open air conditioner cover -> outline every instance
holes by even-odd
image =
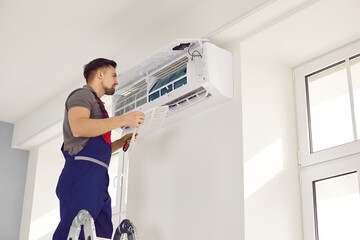
[[[201,39],[177,39],[166,45],[147,58],[132,67],[123,73],[119,74],[119,84],[113,97],[113,112],[117,115],[122,115],[136,110],[144,112],[152,108],[165,105],[169,106],[168,116],[173,115],[175,119],[181,119],[180,115],[175,113],[184,112],[183,116],[197,112],[202,109],[213,106],[221,102],[232,99],[233,93],[232,66],[232,57],[231,53],[214,45],[207,40]],[[200,107],[201,102],[207,102]]]

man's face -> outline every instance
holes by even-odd
[[[102,82],[104,90],[106,95],[113,95],[115,92],[115,88],[118,83],[117,80],[117,75],[114,67],[110,66],[108,67],[103,69],[104,77]]]

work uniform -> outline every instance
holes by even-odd
[[[108,115],[103,104],[91,87],[85,86],[72,92],[67,99],[64,120],[64,143],[61,149],[65,158],[65,165],[59,178],[56,193],[60,201],[60,214],[61,220],[53,236],[53,240],[66,240],[73,220],[80,210],[85,209],[89,212],[95,221],[96,233],[98,237],[111,238],[113,230],[111,218],[111,200],[107,190],[109,183],[108,168],[110,161],[112,151],[111,142],[111,132],[96,137],[86,138],[75,138],[72,134],[67,116],[68,110],[74,106],[87,107],[90,111],[90,118],[108,118]],[[84,239],[83,229],[79,239]]]

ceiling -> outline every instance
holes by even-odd
[[[140,9],[138,1],[125,0],[117,1],[107,0],[104,4],[99,1],[82,0],[78,1],[58,1],[36,0],[28,1],[11,0],[7,1],[0,1],[0,55],[0,99],[5,104],[1,107],[0,120],[9,122],[13,122],[27,114],[55,95],[77,82],[83,83],[82,72],[82,66],[90,60],[99,56],[113,58],[117,53],[114,49],[119,49],[119,45],[125,45],[130,42],[132,29],[136,27],[133,31],[141,31],[142,26],[130,24],[136,22],[143,23],[149,16],[148,6],[149,2],[145,1]],[[166,7],[171,6],[165,1],[155,1],[153,7],[158,8],[160,4]],[[181,9],[187,7],[189,0],[177,2],[177,7]],[[171,17],[169,12],[161,12],[163,18]],[[152,19],[152,24],[156,24],[161,19]]]
[[[75,85],[81,86],[84,82],[82,75],[82,66],[94,58],[103,57],[117,60],[120,72],[130,63],[135,64],[129,58],[138,60],[150,54],[149,50],[156,46],[154,50],[176,38],[200,38],[215,29],[265,0],[229,0],[225,2],[220,2],[216,0],[181,1],[161,0],[79,0],[75,1],[69,0],[58,1],[38,0],[27,1],[21,0],[0,0],[0,7],[0,99],[2,103],[0,113],[0,121],[14,123],[20,120],[66,89],[70,89]],[[201,11],[206,7],[206,15]]]
[[[37,0],[28,1],[14,0],[1,0],[0,5],[0,100],[2,104],[0,110],[0,121],[14,123],[67,89],[73,89],[75,85],[81,86],[84,82],[82,75],[82,66],[90,60],[100,56],[116,60],[120,71],[129,67],[161,46],[176,38],[200,38],[239,17],[244,15],[261,3],[270,2],[263,0],[230,0],[226,1],[206,0],[190,1],[150,0],[146,1],[134,0],[81,0],[75,1],[67,0],[59,1]],[[360,7],[360,0],[275,0],[269,6],[247,16],[239,22],[230,26],[212,38],[213,42],[225,42],[238,38],[244,44],[293,67],[342,45],[360,38],[360,15],[357,11]]]
[[[360,4],[360,0],[324,0],[320,1],[316,1],[311,5],[306,8],[301,9],[287,18],[258,33],[254,34],[242,43],[257,49],[265,55],[283,63],[290,67],[294,68],[304,63],[352,42],[360,39],[360,13],[359,15]]]
[[[294,68],[306,62],[343,46],[347,44],[360,39],[360,13],[359,15],[360,4],[360,0],[311,0],[307,1],[295,1],[286,8],[282,7],[281,10],[278,5],[284,5],[282,1],[277,1],[266,9],[253,15],[229,28],[211,40],[215,41],[224,41],[237,38],[242,44],[259,52],[265,57],[269,58],[282,63],[290,68]],[[273,18],[273,11],[281,12],[283,13]],[[249,30],[248,27],[250,23],[258,25]],[[264,19],[268,22],[260,22],[260,19]]]

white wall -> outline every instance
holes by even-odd
[[[152,239],[219,239],[217,238],[256,240],[263,239],[286,240],[302,239],[302,229],[300,195],[297,164],[297,142],[292,72],[290,68],[262,55],[260,51],[241,45],[238,40],[226,47],[234,53],[234,68],[235,74],[234,101],[222,105],[198,114],[149,136],[139,138],[135,152],[130,162],[128,217],[136,224],[140,236]]]
[[[302,232],[300,195],[297,164],[297,142],[294,97],[294,93],[292,77],[292,70],[288,67],[276,62],[273,58],[265,56],[260,49],[249,48],[246,44],[241,44],[241,78],[242,90],[244,161],[245,229],[246,240],[257,240],[261,239],[274,240],[302,240]]]
[[[12,124],[0,121],[0,197],[1,201],[0,210],[0,239],[15,240],[19,238],[20,226],[25,184],[27,167],[28,163],[29,151],[20,150],[11,148],[11,139],[13,132],[14,125]]]
[[[235,72],[235,99],[231,101],[204,111],[192,116],[187,119],[165,128],[148,136],[139,137],[135,150],[130,161],[128,207],[127,217],[133,221],[137,228],[139,237],[149,240],[182,239],[243,239],[244,232],[242,155],[241,128],[241,112],[239,80],[237,72]],[[238,53],[235,46],[234,51],[234,60],[238,61]]]
[[[31,150],[30,153],[27,182],[26,183],[25,200],[23,209],[21,233],[19,239],[24,240],[44,240],[51,239],[52,235],[60,220],[59,207],[59,202],[55,192],[56,184],[65,161],[60,150],[62,143],[62,136],[59,136],[53,139],[49,139],[45,144]]]
[[[194,218],[194,221],[207,221],[206,226],[214,226],[217,216],[222,219],[224,223],[229,221],[224,218],[229,216],[236,232],[235,236],[243,235],[242,186],[242,174],[240,134],[241,128],[235,125],[241,124],[239,114],[232,113],[240,110],[240,103],[236,102],[226,108],[230,111],[222,110],[224,115],[230,120],[222,119],[214,120],[218,110],[212,110],[212,114],[208,115],[211,119],[207,130],[193,130],[196,137],[191,133],[181,134],[172,144],[177,145],[188,144],[187,141],[192,139],[206,141],[212,129],[225,128],[225,130],[214,135],[213,146],[231,146],[237,154],[231,151],[225,153],[231,157],[226,158],[224,166],[217,156],[215,160],[215,151],[220,151],[219,156],[223,156],[225,151],[215,148],[203,157],[203,150],[209,150],[206,143],[201,148],[191,149],[183,154],[191,154],[203,164],[195,164],[194,172],[190,175],[196,187],[203,188],[202,183],[210,182],[218,169],[223,170],[219,173],[226,176],[225,180],[216,181],[205,193],[198,193],[205,198],[213,199],[202,211],[214,211],[211,220],[205,215],[201,218]],[[184,13],[171,9],[178,18],[170,21],[160,20],[161,24],[150,28],[146,25],[141,26],[141,29],[127,28],[131,32],[114,32],[114,27],[108,28],[108,34],[102,36],[108,40],[117,42],[118,48],[113,50],[117,57],[119,72],[124,70],[175,38],[201,38],[253,8],[267,1],[265,0],[245,0],[240,2],[233,0],[226,2],[213,1],[201,2],[194,2]],[[24,198],[29,200],[23,207],[22,231],[21,239],[27,239],[30,229],[29,223],[41,215],[36,211],[37,193],[32,194],[32,189],[36,190],[38,182],[37,175],[41,175],[40,171],[49,171],[50,169],[42,168],[41,157],[37,147],[49,138],[56,136],[58,132],[49,130],[49,128],[57,128],[61,120],[67,90],[48,101],[28,115],[16,122],[15,127],[15,132],[12,143],[14,147],[31,149],[32,157],[31,164],[40,164],[39,167],[29,165],[28,172],[27,187]],[[174,206],[177,211],[181,211],[184,215],[180,219],[185,220],[193,214],[200,202],[194,203],[186,199],[177,207],[174,201],[169,201],[169,206]],[[174,149],[162,157],[170,161],[169,156],[174,156],[174,160],[186,157],[188,155],[179,155],[178,149]],[[161,231],[169,231],[169,236],[178,235],[182,237],[183,233],[177,235],[176,231],[180,232],[184,228],[171,221],[168,223],[178,227],[175,232],[162,226]],[[209,154],[210,167],[204,174],[202,182],[196,182],[195,177],[202,176],[202,169]],[[188,182],[176,189],[176,195],[186,195]],[[181,181],[183,174],[187,176],[187,169],[179,169],[176,180],[174,175],[173,181]],[[191,129],[193,123],[189,120],[178,125],[182,128]],[[164,175],[160,175],[162,179],[167,179],[168,172],[172,170],[165,167]],[[208,122],[205,114],[197,122]],[[180,221],[175,215],[171,215],[173,221]],[[50,181],[48,189],[54,188],[54,184]],[[125,13],[133,17],[134,12],[130,11]],[[229,207],[230,209],[221,210],[222,205]],[[148,203],[142,202],[152,208],[153,202]],[[223,230],[214,233],[223,236]],[[219,194],[217,189],[223,190],[224,194]],[[156,192],[152,192],[156,199],[158,198]],[[217,186],[222,183],[229,187]],[[126,44],[120,44],[127,38]],[[209,228],[204,234],[210,234]],[[229,127],[228,121],[234,125]],[[57,151],[57,147],[49,152]],[[228,170],[234,172],[228,175]],[[56,170],[53,176],[58,176]],[[201,235],[205,230],[204,229],[200,231]],[[46,206],[49,211],[53,209]],[[189,225],[195,223],[191,220]],[[160,138],[155,138],[155,143]],[[134,214],[140,214],[139,210]],[[236,131],[237,135],[231,133]],[[233,138],[238,138],[236,142]],[[148,214],[144,214],[145,219]]]
[[[33,200],[31,220],[29,240],[44,240],[51,239],[52,235],[60,220],[59,207],[59,202],[55,192],[58,179],[65,162],[62,153],[60,149],[63,141],[62,136],[58,136],[39,147],[35,181],[33,193]]]
[[[299,186],[297,179],[295,114],[293,98],[292,73],[290,69],[267,58],[255,50],[242,45],[241,50],[239,40],[224,47],[233,52],[234,62],[234,100],[197,114],[152,134],[138,138],[135,152],[130,161],[128,208],[128,216],[136,225],[140,238],[153,239],[217,239],[221,238],[254,240],[263,239],[302,239]],[[63,160],[59,151],[61,140],[56,139],[38,149],[37,177],[33,186],[34,191],[31,218],[30,239],[45,239],[50,237],[52,233],[35,231],[40,222],[51,216],[56,220],[56,205],[57,201],[54,191]],[[50,196],[47,203],[42,202],[45,196]],[[53,176],[46,173],[49,169],[53,169]]]
[[[173,239],[245,239],[250,240],[267,239],[286,240],[301,239],[301,223],[299,186],[297,180],[295,115],[291,74],[291,69],[284,67],[270,59],[263,59],[261,53],[242,46],[240,64],[240,42],[236,41],[224,47],[232,51],[234,58],[234,100],[195,115],[155,133],[138,139],[136,150],[130,161],[128,216],[136,225],[141,239]],[[40,209],[43,193],[55,195],[54,190],[59,173],[55,171],[52,176],[39,172],[57,169],[54,164],[63,164],[63,159],[57,155],[53,159],[51,154],[57,152],[59,147],[55,140],[43,154],[39,147],[36,159],[31,163],[40,165],[35,169],[39,178],[27,180],[34,190],[33,203],[26,213],[30,217],[29,222],[41,219],[46,211],[51,215],[55,205],[49,204]],[[24,145],[33,135],[57,121],[63,111],[62,94],[37,110],[34,114],[17,123],[19,127],[27,127],[27,133],[24,137],[19,129],[14,145]],[[213,30],[217,23],[213,22],[203,30],[198,26],[189,27],[179,20],[179,29],[174,22],[171,33],[160,29],[145,42],[134,42],[132,46],[126,46],[132,51],[137,50],[131,59],[122,58],[119,65],[133,63],[135,58],[140,59],[146,53],[157,48],[159,44],[166,43],[165,39],[187,36],[197,36],[205,29]],[[39,124],[35,130],[29,128],[40,112],[46,112],[50,110],[61,109],[61,113],[53,114]],[[51,233],[35,233],[44,239]],[[41,184],[50,179],[47,189]],[[35,234],[32,224],[29,235]],[[230,7],[234,16],[234,8]]]

